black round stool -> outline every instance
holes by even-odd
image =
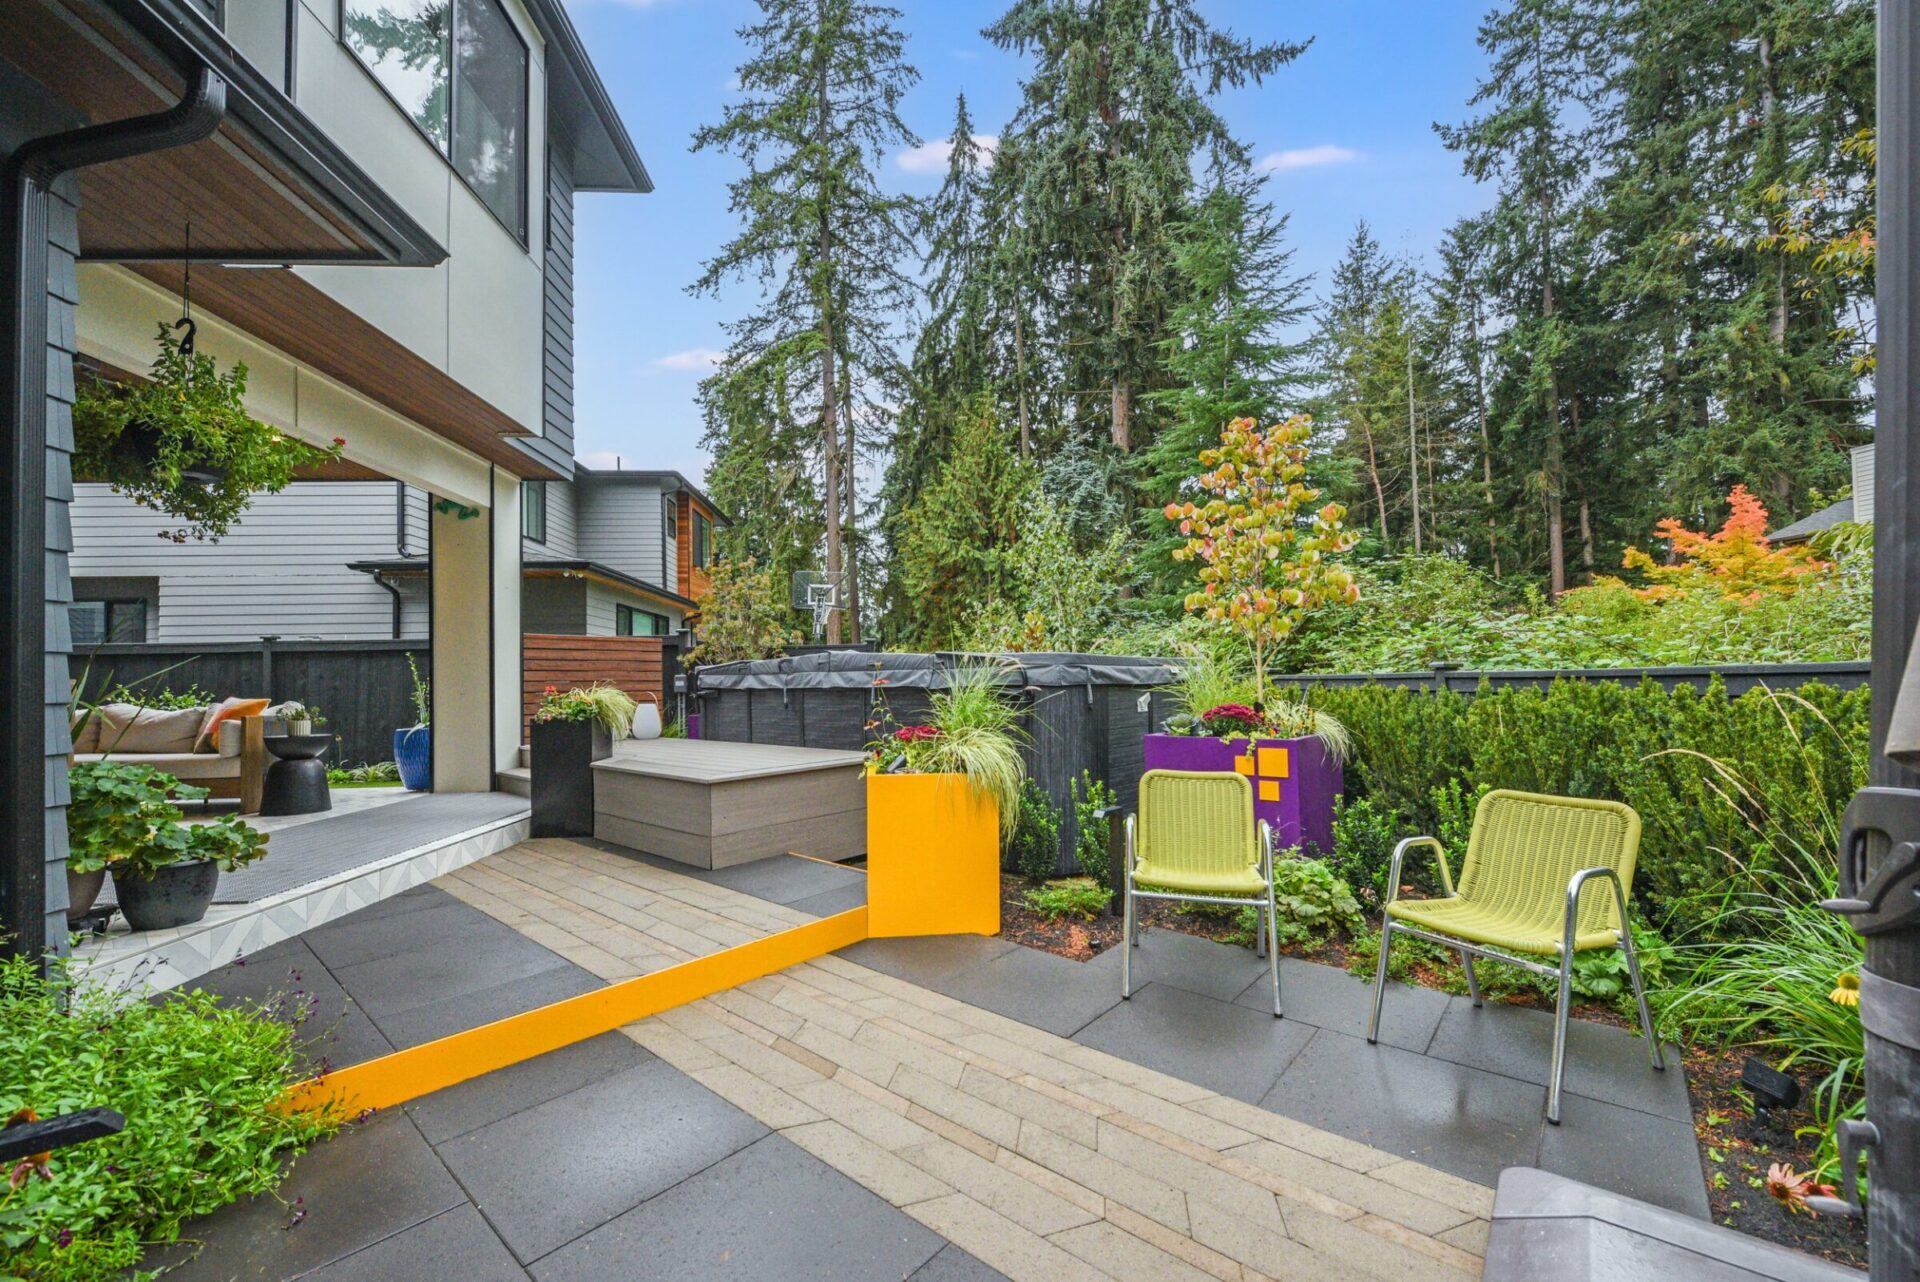
[[[267,735],[264,739],[265,748],[275,757],[265,774],[260,815],[265,816],[294,816],[330,811],[331,805],[326,768],[320,759],[332,742],[332,736],[323,734],[285,735]]]

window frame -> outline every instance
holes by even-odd
[[[710,567],[712,556],[712,521],[696,508],[693,512],[693,539],[689,562],[690,568],[705,571]]]
[[[528,134],[522,169],[522,216],[525,226],[516,231],[488,202],[460,170],[453,157],[459,96],[453,62],[448,63],[447,145],[445,151],[384,83],[375,69],[347,39],[346,10],[349,0],[335,0],[336,41],[405,121],[450,170],[494,221],[528,254],[532,253],[533,198],[528,186],[532,168],[532,49],[511,10],[502,0],[495,0],[524,55],[524,74],[521,84],[521,108]],[[455,57],[455,8],[470,0],[449,0],[448,11],[450,58]],[[547,159],[543,145],[543,162]]]
[[[75,645],[137,644],[147,642],[147,599],[139,597],[108,597],[90,596],[69,601],[69,627],[71,632],[71,612],[76,607],[97,605],[102,608],[102,634],[99,640],[86,642],[75,641]],[[115,607],[137,607],[139,612],[139,636],[116,639],[114,635]]]
[[[548,507],[547,482],[542,480],[523,480],[521,488],[521,538],[543,545],[548,543]],[[529,529],[530,519],[536,509],[538,514],[537,532]],[[530,495],[538,495],[537,502],[529,503]]]
[[[616,603],[615,635],[622,637],[664,637],[670,634],[670,621],[667,616],[658,612],[623,603]],[[643,617],[653,620],[655,630],[645,633],[637,633],[630,630],[631,621],[639,617]]]

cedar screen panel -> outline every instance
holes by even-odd
[[[548,686],[563,690],[603,682],[618,686],[639,702],[656,701],[666,719],[662,638],[652,637],[609,637],[529,633],[523,639],[523,735]]]

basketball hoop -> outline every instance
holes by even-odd
[[[821,640],[834,611],[844,607],[845,575],[833,575],[820,571],[797,571],[792,576],[792,604],[794,608],[810,612],[815,642]]]

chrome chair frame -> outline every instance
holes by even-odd
[[[1398,933],[1440,945],[1460,954],[1471,999],[1477,1008],[1483,1004],[1473,965],[1475,957],[1505,963],[1557,981],[1557,989],[1546,1120],[1559,1125],[1573,961],[1580,897],[1590,879],[1604,878],[1612,888],[1621,925],[1614,945],[1625,953],[1643,1035],[1648,1040],[1650,1065],[1656,1072],[1665,1070],[1664,1051],[1654,1033],[1633,941],[1625,893],[1616,871],[1606,866],[1577,870],[1567,886],[1563,934],[1557,964],[1546,964],[1502,950],[1396,922],[1385,910],[1397,898],[1404,856],[1414,846],[1430,846],[1436,855],[1443,888],[1449,897],[1455,893],[1443,845],[1433,836],[1416,836],[1399,841],[1393,853],[1383,920],[1375,986],[1366,1039],[1371,1044],[1377,1043],[1393,934]]]
[[[1265,900],[1138,889],[1135,882],[1136,852],[1136,815],[1128,814],[1125,823],[1124,899],[1122,910],[1123,924],[1122,998],[1127,1001],[1131,995],[1131,951],[1139,945],[1138,900],[1154,899],[1254,907],[1258,922],[1256,933],[1256,955],[1267,957],[1273,994],[1273,1014],[1276,1019],[1283,1017],[1278,955],[1274,943],[1277,933],[1277,901],[1273,887],[1274,848],[1271,827],[1265,819],[1257,821],[1261,869],[1266,888]],[[1264,906],[1264,916],[1257,911]]]

